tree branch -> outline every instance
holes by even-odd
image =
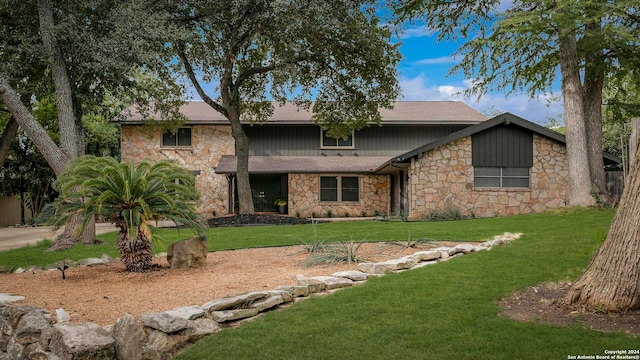
[[[209,105],[214,109],[219,112],[226,117],[228,116],[226,109],[221,105],[215,101],[205,92],[196,76],[192,66],[186,55],[183,44],[179,43],[176,45],[178,50],[178,54],[187,74],[188,77],[194,86],[197,92],[202,99]]]

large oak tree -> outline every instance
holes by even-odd
[[[335,137],[344,136],[352,130],[381,121],[379,108],[389,108],[399,92],[395,70],[401,56],[396,47],[390,43],[391,32],[379,22],[374,1],[336,0],[323,1],[305,0],[280,1],[265,0],[193,1],[175,12],[176,23],[183,24],[188,36],[172,41],[170,48],[180,59],[178,69],[186,74],[202,99],[229,120],[235,143],[240,214],[254,213],[248,172],[249,140],[242,125],[265,122],[273,112],[272,99],[281,103],[291,99],[300,106],[313,109],[315,122]],[[216,85],[214,91],[206,90],[205,81]]]

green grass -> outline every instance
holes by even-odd
[[[586,266],[611,222],[613,210],[576,210],[506,218],[479,219],[435,224],[410,224],[416,232],[424,228],[430,238],[478,240],[506,231],[523,232],[524,236],[512,244],[473,254],[421,269],[371,279],[364,285],[343,290],[329,296],[312,298],[283,310],[267,313],[265,317],[204,339],[181,354],[176,359],[411,359],[449,358],[454,359],[567,359],[569,355],[604,355],[605,350],[640,349],[640,338],[616,333],[603,333],[576,327],[563,328],[530,322],[517,322],[499,315],[498,300],[519,289],[542,282],[575,279]],[[372,238],[386,229],[387,223],[369,223],[360,229],[370,226]],[[344,224],[334,224],[322,229],[337,234]]]

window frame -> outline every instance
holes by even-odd
[[[357,175],[319,175],[319,190],[318,194],[320,203],[359,203],[361,199],[361,177]],[[343,200],[345,194],[344,191],[352,191],[355,189],[352,187],[344,187],[343,180],[344,178],[351,179],[356,178],[357,187],[356,191],[357,195],[357,200]],[[331,188],[323,187],[322,182],[322,178],[333,178],[337,179],[335,188],[331,187]],[[335,196],[336,200],[323,200],[323,190],[331,190],[335,191]]]
[[[176,132],[172,134],[175,138],[175,144],[165,144],[165,135],[171,133],[169,130],[165,131],[161,134],[161,148],[193,148],[193,131],[192,127],[181,127],[176,130]],[[189,145],[180,144],[180,132],[185,130],[189,130]]]
[[[495,166],[491,167],[483,166],[474,166],[474,173],[473,178],[474,184],[474,188],[479,189],[531,189],[531,167],[513,167]],[[527,186],[504,186],[505,179],[527,179]],[[477,179],[497,179],[500,184],[497,186],[477,186]],[[477,175],[477,169],[481,169],[499,169],[499,175]],[[527,169],[527,175],[516,175],[504,174],[504,169]]]
[[[320,149],[355,149],[355,132],[353,129],[348,139],[350,139],[350,145],[340,145],[340,141],[345,141],[340,138],[336,139],[326,136],[327,130],[320,129]],[[325,139],[335,140],[336,145],[330,145],[325,144]]]

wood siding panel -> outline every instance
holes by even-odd
[[[499,126],[477,133],[472,136],[472,160],[474,166],[491,167],[531,167],[533,163],[533,133],[514,126]]]
[[[354,137],[354,149],[321,149],[320,142],[320,129],[316,126],[257,126],[245,128],[250,140],[250,155],[259,156],[320,156],[325,155],[330,156],[341,155],[350,156],[354,155],[363,156],[394,156],[414,149],[464,128],[464,126],[373,126],[356,131]]]

